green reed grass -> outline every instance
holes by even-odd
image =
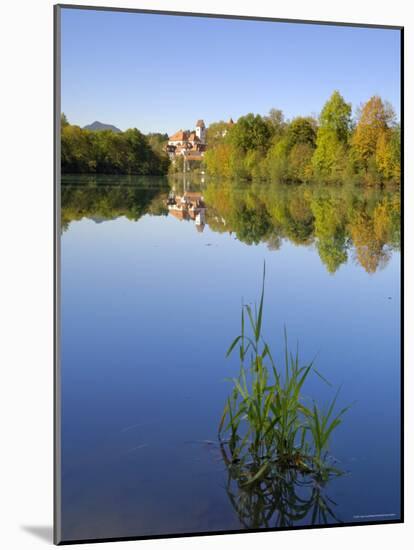
[[[323,381],[329,384],[315,368],[313,362],[300,366],[298,348],[293,354],[289,349],[286,329],[284,336],[284,364],[282,370],[277,367],[268,344],[262,336],[262,330],[266,274],[264,265],[260,301],[254,308],[243,304],[241,314],[241,332],[231,344],[227,352],[227,357],[238,348],[240,368],[238,376],[232,379],[233,387],[225,405],[219,425],[219,437],[221,442],[225,441],[230,453],[232,463],[249,463],[243,483],[248,484],[259,482],[275,471],[285,471],[291,469],[323,479],[341,472],[333,467],[328,455],[329,442],[334,431],[341,424],[343,416],[349,407],[335,412],[339,390],[325,412],[314,403],[312,407],[306,406],[303,396],[303,388],[311,373],[317,374]]]

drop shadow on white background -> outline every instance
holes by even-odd
[[[22,530],[36,537],[37,538],[47,542],[51,544],[53,543],[53,526],[40,526],[34,525],[32,526],[21,526]]]

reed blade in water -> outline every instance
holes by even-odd
[[[262,334],[265,297],[265,283],[266,271],[264,265],[259,306],[243,305],[241,313],[241,332],[230,345],[226,355],[231,355],[238,347],[240,364],[238,376],[232,379],[233,388],[225,406],[219,425],[219,437],[223,450],[226,449],[227,464],[237,465],[241,486],[248,487],[292,471],[324,481],[342,472],[333,467],[333,461],[328,454],[331,437],[349,407],[335,412],[339,391],[335,395],[325,414],[315,402],[312,407],[306,407],[302,392],[310,375],[315,372],[324,382],[329,383],[315,368],[313,362],[300,366],[298,347],[293,354],[289,348],[286,328],[284,335],[284,369],[278,369],[272,355],[270,346],[264,339]]]

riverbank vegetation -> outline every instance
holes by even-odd
[[[63,174],[111,174],[162,175],[167,173],[170,162],[165,151],[165,145],[168,139],[168,135],[156,133],[145,135],[135,128],[129,129],[124,132],[114,132],[110,130],[94,131],[83,129],[78,126],[69,124],[64,114],[62,114],[61,123],[61,169]]]
[[[242,306],[241,319],[241,332],[228,348],[227,356],[238,350],[239,374],[232,379],[232,389],[219,424],[219,439],[228,464],[237,470],[239,487],[260,486],[289,472],[309,476],[319,482],[326,482],[332,476],[341,474],[330,454],[330,444],[332,436],[340,425],[349,406],[337,410],[338,391],[326,408],[322,408],[315,402],[304,397],[304,388],[309,377],[316,373],[324,382],[329,384],[315,368],[313,362],[301,366],[298,351],[294,353],[289,352],[286,330],[285,339],[284,368],[278,367],[270,348],[263,336],[263,326],[265,275],[264,268],[260,302],[253,308],[248,305]]]
[[[230,126],[222,122],[211,124],[207,132],[208,149],[205,155],[205,164],[208,174],[222,178],[264,179],[279,182],[359,182],[369,185],[400,182],[400,130],[392,107],[376,95],[359,108],[353,120],[351,105],[336,90],[325,104],[318,118],[298,116],[287,122],[280,110],[272,109],[268,116],[248,114],[239,118],[236,124]]]

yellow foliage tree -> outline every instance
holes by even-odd
[[[382,136],[389,131],[390,125],[393,121],[395,116],[390,106],[386,105],[379,96],[373,96],[362,108],[358,123],[352,138],[352,144],[358,160],[364,169],[366,170],[370,159],[376,154],[378,142]]]
[[[204,160],[209,173],[215,176],[225,177],[226,178],[231,176],[231,170],[230,163],[232,151],[231,145],[227,143],[221,143],[214,148],[209,150],[205,153]]]
[[[376,154],[375,158],[378,169],[386,179],[391,179],[394,173],[394,161],[392,152],[390,144],[390,131],[383,130],[379,135],[377,142],[376,149]]]

